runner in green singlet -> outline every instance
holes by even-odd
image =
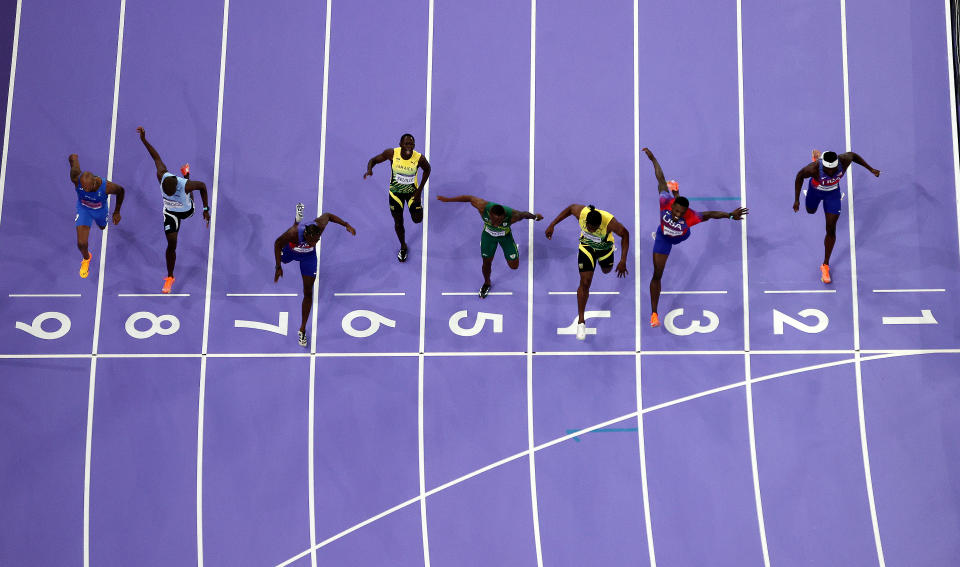
[[[484,226],[481,236],[482,273],[484,278],[484,282],[479,292],[479,298],[486,298],[492,286],[490,277],[492,261],[498,246],[503,249],[504,256],[510,269],[519,269],[519,253],[511,231],[511,225],[523,219],[530,219],[536,221],[542,220],[543,216],[539,214],[516,210],[472,195],[463,195],[455,197],[447,197],[438,195],[437,199],[443,202],[468,202],[477,209],[483,220]]]

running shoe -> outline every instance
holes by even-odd
[[[811,153],[812,162],[816,162],[820,160],[821,154],[820,150],[814,149],[813,149]]]
[[[303,219],[303,215],[305,207],[303,203],[298,203],[296,206],[296,211],[295,222],[300,223]]]
[[[305,347],[308,346],[307,336],[305,332],[303,331],[298,331],[298,342],[301,347]]]
[[[172,286],[175,280],[173,276],[164,278],[164,284],[162,288],[161,292],[165,294],[170,294]]]
[[[485,284],[487,283],[483,284],[479,292],[479,297],[482,298],[488,297],[487,296],[491,288],[491,284]]]
[[[577,340],[585,340],[586,336],[586,330],[585,323],[578,323],[576,332],[576,336]]]
[[[822,264],[820,268],[821,272],[821,281],[825,284],[829,284],[832,280],[831,281],[829,266],[826,264]]]
[[[183,177],[188,178],[189,178],[190,171],[190,167],[189,163],[185,163],[180,169],[180,171]]]
[[[407,259],[407,252],[408,252],[406,248],[401,248],[398,253],[397,257],[399,262],[405,262]]]
[[[89,266],[92,259],[92,253],[90,257],[82,260],[80,269],[79,274],[81,278],[87,278],[89,274]]]
[[[660,324],[659,318],[657,313],[655,312],[651,314],[650,322],[650,326],[653,327],[658,327]]]

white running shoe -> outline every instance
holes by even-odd
[[[298,331],[298,342],[301,347],[306,347],[308,346],[308,342],[306,333],[302,331]]]
[[[576,333],[576,338],[579,340],[585,340],[586,336],[586,332],[585,323],[578,323]]]
[[[300,223],[303,219],[303,215],[305,207],[303,203],[298,203],[296,206],[296,211],[295,222]]]

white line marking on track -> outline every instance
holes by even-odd
[[[953,45],[952,39],[955,31],[951,29],[952,24],[951,11],[951,0],[944,0],[945,10],[946,38],[947,50],[949,86],[948,94],[951,123],[951,130],[953,157],[956,210],[957,217],[958,241],[960,241],[960,147],[958,147],[958,130],[956,101],[955,96],[956,90]],[[0,185],[0,197],[2,197],[2,185]]]
[[[661,295],[695,295],[702,294],[706,295],[715,294],[726,294],[729,292],[725,290],[698,290],[694,291],[661,291]]]
[[[204,567],[203,529],[203,461],[206,375],[208,347],[210,310],[216,225],[219,217],[217,212],[222,136],[222,121],[227,49],[230,0],[224,0],[221,37],[221,46],[215,138],[213,177],[210,212],[211,216],[206,277],[201,355],[201,364],[198,405],[196,492],[196,512],[197,566]]]
[[[946,292],[946,289],[941,288],[937,289],[930,288],[932,289],[875,289],[871,291],[874,293],[914,293],[937,292]]]
[[[850,263],[851,268],[852,316],[853,320],[855,372],[856,376],[858,413],[865,481],[877,556],[880,567],[885,567],[885,561],[880,534],[875,503],[867,444],[864,414],[864,404],[862,394],[859,315],[858,285],[854,204],[854,174],[847,178]],[[840,0],[841,24],[841,44],[843,87],[845,149],[848,152],[852,151],[848,63],[846,12],[846,0]]]
[[[0,218],[2,218],[3,200],[5,188],[6,174],[6,170],[8,163],[9,137],[12,114],[12,110],[14,95],[14,89],[18,56],[18,49],[21,14],[22,0],[17,0],[14,33],[13,37],[11,61],[5,124],[4,128],[2,158],[0,158]]]
[[[527,456],[531,450],[527,449],[475,470],[434,488],[419,496],[411,498],[403,502],[342,531],[317,544],[314,549],[322,548],[371,523],[428,497],[503,465]],[[638,412],[634,411],[576,431],[543,443],[534,447],[533,451],[540,451],[569,440],[626,420],[634,419]],[[747,381],[730,384],[673,400],[643,409],[641,413],[645,414],[735,388],[745,386]],[[855,363],[855,359],[844,360],[798,368],[753,378],[751,382],[755,383],[829,367]],[[862,362],[895,357],[929,354],[921,351],[905,351],[901,353],[888,353],[862,358]],[[285,567],[310,553],[308,549],[280,563],[275,567]]]
[[[424,394],[425,334],[427,279],[429,198],[422,198],[423,216],[421,233],[422,237],[420,288],[418,379],[418,460],[420,511],[422,539],[422,547],[425,567],[430,567],[430,556],[425,489],[424,436],[424,415],[423,404]],[[425,117],[425,155],[431,157],[432,83],[434,36],[434,0],[428,0],[428,26]]]
[[[231,297],[298,297],[298,294],[294,293],[226,293],[226,296]]]
[[[13,298],[62,298],[81,297],[80,293],[72,294],[68,293],[62,294],[50,293],[52,294],[9,294],[8,297]]]
[[[752,375],[750,353],[749,290],[748,262],[747,219],[741,221],[742,298],[743,312],[745,392],[747,410],[748,432],[751,468],[761,548],[765,567],[770,567],[770,560],[766,534],[756,449],[755,426],[752,391]],[[745,166],[745,133],[742,29],[742,0],[736,0],[736,35],[737,57],[739,157],[740,199],[742,206],[747,207],[747,196]]]
[[[96,381],[96,357],[99,347],[99,333],[101,320],[107,244],[110,231],[108,221],[106,229],[102,231],[93,333],[86,429],[83,506],[83,566],[89,567],[90,529],[90,493],[92,450],[92,434]],[[125,18],[125,0],[120,2],[117,46],[111,120],[107,171],[106,176],[107,180],[112,180],[115,154],[117,118]]]
[[[405,292],[339,292],[332,294],[336,297],[355,297],[378,296],[405,296]]]
[[[817,290],[764,290],[763,293],[766,294],[806,294],[829,293],[836,293],[836,290],[832,289],[819,289]]]
[[[478,296],[478,292],[442,292],[441,295],[444,296]],[[488,296],[509,296],[513,295],[513,292],[488,292]]]
[[[533,222],[527,224],[528,239],[527,272],[527,354],[526,360],[527,384],[527,423],[531,501],[531,509],[535,550],[538,567],[543,567],[536,474],[534,451],[533,388],[533,339],[534,265],[533,261],[534,251],[534,235]],[[536,92],[536,34],[537,4],[536,0],[530,0],[530,52],[529,115],[528,192],[528,211],[535,211],[535,140]]]
[[[618,291],[594,291],[590,290],[590,295],[618,295],[621,293]],[[549,291],[547,295],[575,295],[578,293],[575,291]]]
[[[161,293],[118,293],[117,296],[120,297],[188,297],[192,294],[186,293],[171,293],[167,294]]]

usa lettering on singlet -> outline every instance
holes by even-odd
[[[824,191],[829,191],[837,189],[840,181],[845,174],[845,170],[842,165],[838,166],[838,171],[832,176],[825,175],[823,164],[822,162],[818,162],[818,175],[810,178],[810,183],[811,187]]]
[[[308,244],[305,240],[304,234],[306,226],[302,225],[298,227],[298,243],[290,243],[289,245],[294,252],[305,254],[307,253],[314,252],[315,248],[314,245]]]
[[[176,190],[172,196],[162,192],[163,205],[166,210],[173,212],[186,212],[193,208],[193,203],[192,199],[186,192],[185,187],[187,179],[182,177],[176,176],[166,171],[161,178],[161,185],[166,178],[171,177],[175,177],[177,184]]]
[[[673,237],[681,236],[687,232],[690,227],[702,221],[700,213],[688,208],[684,216],[674,221],[671,214],[671,209],[675,200],[662,194],[660,198],[661,218],[661,230],[664,236]]]

